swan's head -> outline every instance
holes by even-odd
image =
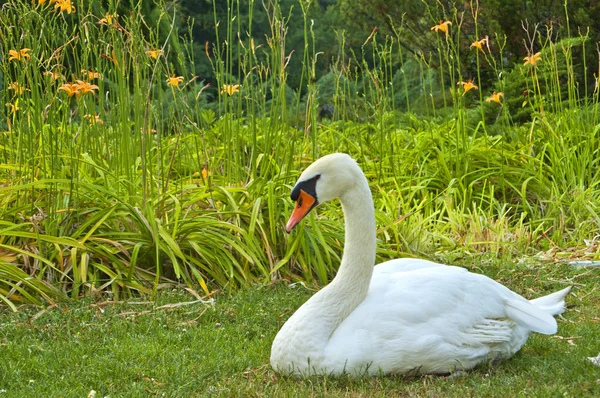
[[[314,208],[319,204],[342,196],[359,181],[365,178],[358,164],[348,154],[337,153],[322,157],[310,165],[301,175],[292,191],[290,196],[292,200],[296,202],[294,210],[286,226],[286,230],[288,233]]]

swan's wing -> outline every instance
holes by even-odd
[[[507,310],[507,301],[524,313],[531,314],[527,309],[528,302],[502,285],[482,275],[470,273],[464,268],[421,263],[412,265],[417,269],[407,271],[411,264],[390,264],[389,267],[401,267],[401,272],[375,272],[366,298],[340,325],[330,337],[326,356],[345,362],[352,368],[363,367],[372,363],[374,367],[402,372],[409,371],[415,363],[423,367],[422,372],[447,372],[451,366],[469,368],[480,362],[493,351],[502,355],[511,355],[526,341],[531,322],[527,321],[527,316],[515,316]],[[513,304],[520,300],[526,305]]]
[[[481,319],[498,319],[506,317],[504,309],[504,298],[515,295],[509,289],[482,275],[474,274],[463,268],[451,266],[446,266],[424,261],[424,262],[404,265],[401,272],[382,272],[374,273],[367,297],[356,309],[363,308],[376,312],[377,316],[415,324],[436,322],[440,320],[447,324],[454,324],[466,327],[473,326]],[[416,268],[409,270],[411,266]]]
[[[532,331],[544,334],[554,334],[557,330],[557,322],[551,314],[519,296],[502,285],[482,275],[468,273],[468,271],[459,267],[449,266],[421,259],[397,259],[382,263],[375,267],[371,288],[374,295],[380,289],[402,289],[401,285],[394,288],[394,283],[390,283],[390,279],[410,277],[423,270],[422,275],[435,276],[446,282],[443,286],[452,297],[451,289],[456,288],[463,282],[469,282],[474,288],[470,290],[476,299],[476,295],[480,293],[486,294],[487,290],[491,288],[504,303],[505,317],[519,325],[523,326]],[[482,324],[486,330],[499,326],[498,334],[502,336],[505,325],[497,322],[489,323],[490,318],[485,318]],[[437,298],[443,300],[444,291],[438,291]],[[433,289],[429,292],[422,292],[422,294],[428,294],[437,290]],[[444,267],[444,269],[430,270],[438,267]],[[453,286],[448,286],[451,282]],[[476,329],[478,325],[473,325]]]
[[[501,343],[507,343],[512,340],[514,331],[515,323],[508,319],[485,319],[472,326],[467,328],[465,332],[473,342],[475,342],[479,344],[490,345]]]
[[[426,260],[421,259],[405,258],[400,259],[396,259],[384,262],[379,264],[375,266],[374,271],[375,274],[386,274],[402,272],[408,272],[417,270],[422,269],[438,267],[446,267],[446,265]]]

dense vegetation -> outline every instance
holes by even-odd
[[[546,259],[597,258],[599,225],[598,57],[586,28],[533,24],[520,33],[526,44],[524,53],[508,52],[505,37],[478,26],[478,3],[432,8],[418,23],[429,28],[421,35],[433,48],[415,52],[416,41],[404,44],[412,28],[403,22],[376,29],[330,32],[344,13],[344,2],[235,2],[189,2],[161,4],[110,2],[106,9],[98,2],[8,0],[0,16],[3,121],[0,143],[0,300],[14,310],[22,302],[35,303],[108,291],[116,298],[180,283],[209,295],[215,289],[283,279],[327,283],[338,263],[344,239],[339,206],[327,205],[289,236],[282,229],[290,210],[289,190],[302,168],[322,154],[343,150],[353,155],[365,170],[375,196],[381,259],[403,255],[436,256],[442,251],[456,257],[483,252],[510,260],[540,254]],[[186,15],[200,15],[186,30]],[[559,18],[568,21],[569,6]],[[211,26],[213,35],[199,39]]]

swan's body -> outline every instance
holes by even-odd
[[[570,288],[535,300],[529,301],[486,276],[470,273],[466,269],[413,259],[392,260],[373,267],[376,247],[374,207],[367,181],[357,164],[347,155],[335,154],[319,159],[303,173],[291,196],[299,205],[287,225],[288,232],[318,203],[340,197],[346,220],[346,239],[343,258],[338,273],[332,282],[309,299],[283,326],[272,344],[271,365],[280,373],[302,376],[312,374],[333,374],[446,373],[461,369],[469,369],[480,363],[499,357],[509,357],[520,349],[532,331],[548,334],[556,333],[557,325],[553,316],[564,311],[564,299]]]

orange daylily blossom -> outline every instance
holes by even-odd
[[[233,85],[223,84],[222,89],[220,93],[223,94],[225,93],[230,96],[234,95],[235,93],[239,91],[240,84]]]
[[[211,59],[211,58],[209,54],[209,43],[210,42],[206,41],[205,46],[205,50],[206,56],[207,56],[210,61]]]
[[[158,57],[162,55],[162,50],[158,49],[154,49],[150,50],[147,50],[146,53],[148,56],[154,59],[158,59]]]
[[[102,124],[104,123],[97,113],[95,114],[86,114],[84,117],[89,120],[91,124],[97,124],[95,123]]]
[[[470,45],[470,49],[474,47],[483,52],[484,52],[483,47],[483,45],[489,46],[488,37],[487,35],[486,37],[480,40],[474,42]]]
[[[118,16],[117,14],[112,14],[106,13],[104,17],[97,22],[97,24],[106,25],[112,25],[116,20]]]
[[[111,56],[107,54],[100,54],[101,56],[111,61],[114,65],[114,66],[118,66],[119,64],[116,58],[116,54],[114,49],[112,49],[111,52]]]
[[[472,79],[468,79],[468,81],[466,82],[458,82],[457,85],[462,85],[465,93],[473,89],[476,90],[478,90],[478,86],[475,85],[472,81]]]
[[[443,21],[441,19],[439,24],[432,27],[431,30],[437,32],[441,31],[447,35],[448,35],[449,30],[448,25],[449,25],[453,24],[449,21]]]
[[[47,71],[43,73],[45,74],[43,75],[50,77],[52,81],[54,81],[58,79],[64,79],[64,77],[60,72],[56,71]]]
[[[9,61],[15,60],[18,61],[25,60],[29,60],[31,55],[27,54],[32,50],[28,48],[22,48],[24,49],[16,50],[9,50]]]
[[[80,95],[84,95],[90,92],[95,95],[95,90],[99,89],[99,87],[90,83],[81,80],[77,80],[76,83],[66,83],[61,85],[57,90],[64,90],[70,98],[75,94],[78,98]]]
[[[541,61],[541,52],[537,52],[536,54],[530,55],[523,58],[525,60],[524,65],[528,65],[536,66],[537,62]]]
[[[16,81],[12,83],[8,86],[9,91],[10,90],[14,90],[16,95],[20,95],[24,93],[24,91],[30,91],[30,90],[21,85],[17,82]]]
[[[58,89],[58,90],[62,90],[66,92],[69,98],[75,95],[79,96],[81,94],[79,91],[79,85],[75,83],[63,83]]]
[[[76,12],[76,9],[71,0],[57,0],[55,3],[55,9],[59,9],[60,12],[67,12],[67,14],[70,14]]]
[[[87,80],[98,79],[102,78],[102,76],[100,73],[89,70],[83,69],[81,71],[87,79]]]
[[[192,178],[195,179],[201,177],[203,181],[206,181],[209,175],[212,175],[212,172],[209,172],[205,166],[200,173],[197,171],[193,173]]]
[[[491,96],[486,98],[485,101],[488,102],[495,102],[499,104],[501,104],[501,99],[499,98],[504,97],[504,96],[503,92],[497,92],[499,93],[493,92]]]
[[[18,106],[18,102],[13,103],[15,104],[10,103],[6,103],[5,105],[10,108],[10,113],[12,114],[21,109]]]
[[[172,75],[174,76],[169,77],[166,81],[169,86],[173,86],[178,87],[180,83],[182,83],[184,79],[182,76],[178,76]]]
[[[78,89],[82,95],[84,95],[89,92],[93,94],[95,94],[94,90],[98,90],[100,88],[96,85],[94,85],[88,82],[80,80],[77,80],[77,83]]]

